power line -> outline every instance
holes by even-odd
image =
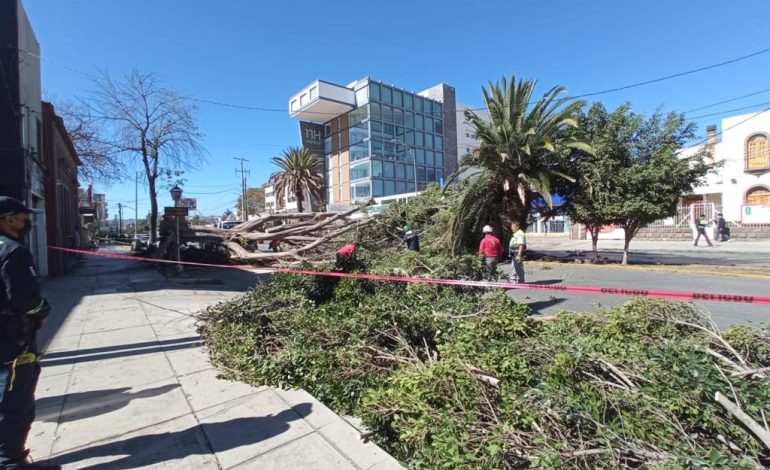
[[[764,113],[770,111],[770,107],[768,107],[754,114],[745,119],[714,134],[714,137],[719,136],[725,133],[725,132],[743,124],[750,120],[755,118]],[[710,136],[705,139],[698,141],[690,146],[693,147],[701,145],[709,141],[709,139],[712,137]]]
[[[762,102],[764,103],[759,103],[738,108],[736,108],[719,112],[697,116],[691,117],[687,118],[693,120],[709,117],[731,113],[733,112],[745,110],[761,106],[765,106],[770,105],[770,102]]]
[[[705,109],[723,104],[739,100],[743,98],[749,97],[768,92],[770,88],[743,95],[725,100],[714,103],[696,108],[688,110],[684,112],[685,114]]]

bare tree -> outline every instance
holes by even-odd
[[[195,118],[196,106],[188,99],[161,84],[156,74],[135,70],[121,80],[114,80],[106,72],[94,81],[95,89],[88,103],[89,115],[101,121],[98,142],[107,148],[106,155],[115,160],[133,166],[138,162],[142,165],[148,185],[151,207],[151,241],[157,240],[158,201],[158,177],[169,172],[193,168],[205,158],[201,143],[202,135],[198,129]]]

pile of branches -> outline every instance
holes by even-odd
[[[298,262],[325,258],[342,244],[354,240],[356,231],[374,222],[374,217],[354,219],[350,216],[361,208],[356,207],[346,212],[340,213],[325,212],[270,214],[244,222],[230,229],[225,229],[193,226],[190,233],[183,234],[182,241],[219,244],[229,251],[231,259],[238,262],[257,263],[266,263],[284,260]],[[274,240],[281,243],[282,251],[274,252],[264,252],[248,248],[260,243],[267,244]]]

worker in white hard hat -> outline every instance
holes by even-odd
[[[484,258],[487,270],[487,280],[492,281],[496,280],[497,265],[499,260],[502,255],[502,249],[500,240],[493,234],[493,230],[491,226],[485,225],[482,230],[484,237],[481,241],[479,247],[478,255]]]

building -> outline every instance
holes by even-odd
[[[43,118],[43,152],[46,169],[45,176],[45,205],[47,237],[49,245],[64,247],[73,247],[75,227],[80,227],[80,217],[78,211],[78,185],[77,174],[80,163],[75,149],[65,128],[62,118],[56,115],[53,104],[42,102]],[[63,274],[74,266],[76,259],[70,254],[48,249],[48,270],[50,277]]]
[[[465,111],[471,111],[475,113],[485,120],[489,122],[489,113],[485,110],[474,109],[462,104],[457,104],[457,146],[458,164],[467,156],[469,155],[479,147],[480,143],[476,135],[476,130],[465,118]]]
[[[108,205],[106,199],[106,195],[99,193],[93,193],[93,201],[97,222],[98,230],[101,232],[108,232],[109,228],[109,223],[108,216],[109,218]]]
[[[14,197],[25,202],[37,215],[32,218],[33,228],[26,243],[33,255],[39,274],[43,276],[47,275],[46,223],[44,212],[44,168],[42,152],[42,128],[40,48],[31,25],[19,0],[2,0],[0,4],[0,77],[2,88],[0,95],[0,156],[4,168],[0,175],[0,194]]]
[[[431,182],[441,182],[457,168],[457,118],[454,88],[442,83],[421,92],[415,93],[364,77],[345,86],[319,80],[313,82],[289,99],[289,115],[299,120],[303,135],[309,131],[323,137],[323,147],[327,210],[335,211],[349,209],[353,203],[372,199],[382,202],[417,192]]]
[[[720,207],[726,220],[744,225],[759,224],[770,224],[770,112],[761,112],[723,118],[721,124],[722,128],[721,141],[717,142],[717,130],[715,125],[707,127],[708,140],[705,144],[685,149],[679,155],[685,157],[705,150],[710,161],[721,165],[715,174],[709,175],[703,184],[695,190],[694,194],[682,198],[682,206],[688,206],[695,203],[705,203],[714,207]]]
[[[267,185],[265,188],[265,210],[270,213],[285,212],[297,212],[298,208],[297,199],[293,192],[286,187],[284,197],[281,202],[276,195],[274,185]],[[302,208],[306,211],[313,211],[309,204],[307,208]]]

